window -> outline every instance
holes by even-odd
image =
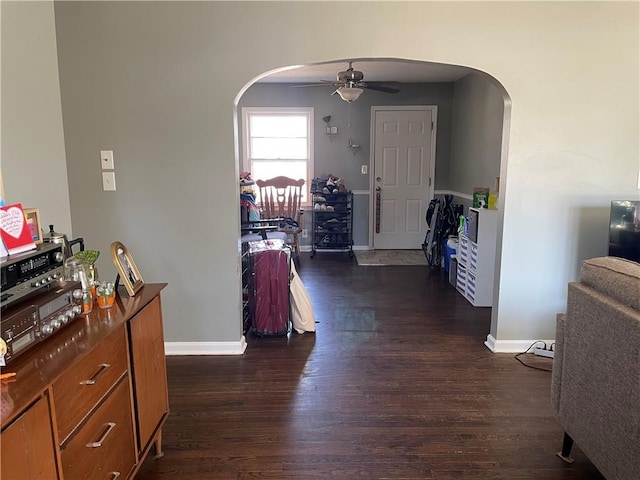
[[[308,205],[308,194],[313,173],[313,108],[254,108],[246,107],[242,109],[243,115],[243,170],[250,171],[254,180],[271,178],[277,176],[285,176],[295,179],[305,179],[302,202]]]

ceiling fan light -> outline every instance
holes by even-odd
[[[343,87],[338,88],[337,92],[341,98],[345,101],[350,103],[357,100],[363,92],[363,88],[353,87]]]

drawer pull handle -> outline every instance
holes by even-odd
[[[80,384],[85,385],[94,385],[98,379],[110,366],[110,364],[101,364],[100,368],[96,374],[90,379],[88,380],[81,381]]]
[[[120,472],[114,471],[115,472],[111,472],[111,476],[112,474],[111,480],[116,480],[121,474]]]
[[[116,423],[112,422],[108,422],[107,424],[107,428],[101,438],[97,441],[86,444],[86,447],[91,448],[97,448],[101,447],[104,442],[106,441],[106,439],[111,432],[116,426]]]

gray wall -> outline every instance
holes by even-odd
[[[367,13],[367,22],[355,22],[325,2],[59,2],[54,5],[73,232],[104,252],[112,240],[120,240],[130,248],[146,281],[169,281],[163,300],[167,341],[239,342],[241,297],[237,243],[239,236],[236,132],[233,106],[243,89],[260,74],[279,67],[348,58],[402,58],[465,65],[489,73],[499,80],[512,99],[509,149],[501,165],[503,220],[499,296],[493,306],[497,319],[496,340],[503,342],[554,337],[555,313],[565,308],[567,281],[576,278],[581,259],[606,253],[607,205],[612,198],[638,197],[639,119],[639,4],[631,2],[407,2],[400,7],[393,2],[360,2],[358,7]],[[101,191],[98,151],[114,149],[118,192]],[[42,44],[35,53],[7,36],[2,28],[2,75],[8,58],[26,55],[48,58],[48,46]],[[55,136],[55,126],[40,132],[25,123],[21,149],[38,151],[42,133]],[[37,171],[38,162],[3,156],[3,166],[26,176]],[[6,113],[3,105],[2,137],[4,142],[11,117],[23,114],[19,106]],[[33,181],[43,190],[52,182],[49,176],[39,175]],[[107,258],[102,274],[115,273]],[[48,88],[56,89],[54,79],[42,79]],[[24,17],[13,33],[30,22]],[[350,31],[348,39],[331,33]]]
[[[399,84],[400,93],[388,94],[370,90],[365,91],[357,101],[349,104],[340,99],[337,95],[331,95],[331,87],[316,87],[298,88],[288,84],[256,83],[249,87],[240,100],[239,107],[314,107],[315,144],[314,159],[315,176],[325,178],[330,173],[344,178],[346,187],[351,190],[370,191],[369,175],[361,174],[361,166],[366,165],[372,170],[370,147],[371,106],[438,105],[438,127],[436,143],[436,172],[435,185],[445,189],[448,183],[447,172],[450,159],[453,91],[453,83],[413,84]],[[369,245],[369,196],[357,194],[354,203],[354,245],[364,247]],[[325,131],[326,124],[321,118],[331,114],[330,125],[338,127],[338,136],[326,136]],[[354,154],[348,147],[349,138],[361,146]],[[242,139],[242,117],[239,109],[238,128]],[[310,245],[310,238],[300,240],[305,245]],[[244,145],[240,142],[241,153]],[[309,215],[307,221],[312,221]]]
[[[0,5],[1,25],[1,54],[2,64],[0,84],[2,126],[0,156],[7,203],[22,203],[25,208],[39,208],[42,225],[48,231],[47,224],[54,224],[56,231],[72,235],[70,205],[58,72],[53,2],[18,2],[2,1]]]
[[[238,237],[238,177],[233,158],[233,103],[227,90],[219,84],[219,71],[229,53],[220,28],[222,17],[214,21],[212,3],[63,2],[56,2],[56,25],[72,216],[75,229],[82,232],[87,246],[101,251],[99,274],[114,278],[115,270],[108,255],[110,243],[117,240],[128,246],[146,282],[170,282],[163,294],[166,336],[169,341],[238,341],[241,335],[239,282],[231,281],[239,270],[236,256]],[[117,192],[102,192],[99,150],[114,150]],[[225,138],[232,148],[221,148]]]
[[[450,190],[462,194],[470,195],[475,187],[489,188],[492,193],[496,194],[495,179],[501,175],[501,161],[506,142],[505,133],[510,115],[510,102],[504,98],[504,92],[485,74],[473,73],[456,82],[454,88],[453,140],[450,168]],[[497,310],[493,308],[490,334],[497,339]],[[465,214],[473,203],[469,198],[458,196],[454,201],[463,205]],[[497,252],[501,252],[502,222],[499,224],[496,246]],[[499,279],[501,266],[499,253],[496,262],[497,278],[495,284],[499,286]],[[498,198],[499,217],[502,218],[502,209]],[[495,301],[498,297],[500,288],[496,288]]]
[[[449,190],[471,195],[474,187],[487,187],[494,193],[494,180],[500,173],[501,153],[503,129],[504,103],[501,92],[485,78],[478,74],[471,74],[455,83],[453,98],[453,137],[449,175]]]

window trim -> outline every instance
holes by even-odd
[[[306,115],[307,121],[308,156],[306,169],[307,171],[307,176],[304,187],[307,198],[303,205],[307,207],[311,205],[310,184],[313,178],[314,172],[314,107],[242,107],[242,143],[243,147],[242,151],[241,166],[241,171],[251,171],[251,160],[249,157],[249,144],[250,140],[249,133],[249,119],[251,115],[269,115],[273,116],[284,115]]]

